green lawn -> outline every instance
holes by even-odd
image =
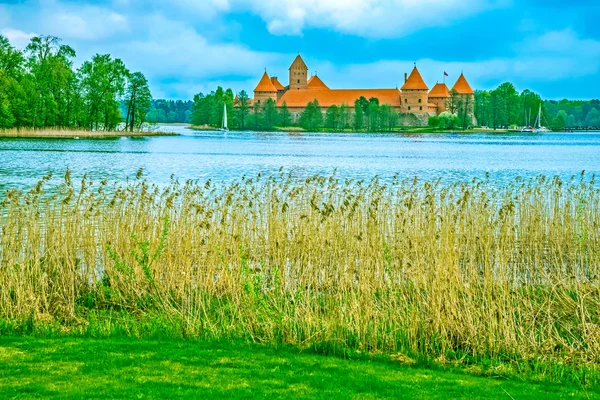
[[[305,353],[292,349],[274,349],[257,345],[173,340],[156,340],[125,338],[109,339],[0,337],[0,398],[59,398],[63,399],[98,398],[158,398],[293,398],[300,397],[332,399],[336,398],[485,399],[497,398],[518,399],[600,398],[600,392],[595,389],[533,383],[471,376],[467,374],[417,368],[384,361],[350,360]]]

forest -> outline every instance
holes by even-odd
[[[17,128],[45,128],[54,127],[109,131],[115,130],[124,122],[123,128],[130,131],[139,130],[146,121],[152,98],[147,79],[141,72],[131,72],[122,61],[107,54],[96,54],[89,60],[83,62],[80,68],[75,69],[73,65],[76,53],[73,48],[62,43],[60,38],[52,36],[42,36],[34,37],[23,51],[14,48],[6,37],[0,35],[0,129]]]

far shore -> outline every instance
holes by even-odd
[[[81,130],[59,129],[10,129],[6,130],[0,130],[0,138],[21,138],[44,139],[104,139],[126,137],[146,137],[169,136],[178,136],[178,134],[173,132],[143,131],[127,132],[129,131],[93,131]]]

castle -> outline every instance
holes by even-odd
[[[369,99],[374,97],[379,99],[380,104],[387,104],[393,107],[399,113],[414,115],[419,123],[427,124],[428,117],[438,115],[447,110],[451,92],[445,83],[437,83],[430,92],[416,66],[409,75],[404,74],[404,83],[401,88],[385,89],[331,89],[316,75],[308,78],[308,67],[299,54],[289,68],[289,85],[284,87],[279,81],[277,77],[271,77],[265,72],[254,90],[253,104],[260,104],[270,98],[280,107],[285,103],[295,119],[302,112],[309,102],[316,100],[324,110],[333,105],[341,106],[343,104],[353,108],[355,101],[362,97]],[[466,103],[473,105],[474,92],[462,73],[453,88]]]

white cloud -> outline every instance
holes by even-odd
[[[65,39],[90,40],[97,40],[104,39],[121,34],[129,30],[129,22],[127,17],[108,8],[93,6],[80,6],[76,7],[54,2],[50,2],[47,6],[43,7],[40,14],[40,29],[49,34],[61,37]]]
[[[20,30],[9,28],[5,28],[0,30],[0,34],[6,37],[15,48],[23,49],[27,46],[30,41],[30,39],[37,35],[34,33],[27,33]]]
[[[232,0],[232,9],[241,8],[249,9],[262,18],[272,34],[285,35],[299,35],[305,27],[331,28],[339,32],[373,38],[396,37],[427,27],[447,25],[459,19],[474,15],[484,10],[504,4],[503,0]]]

